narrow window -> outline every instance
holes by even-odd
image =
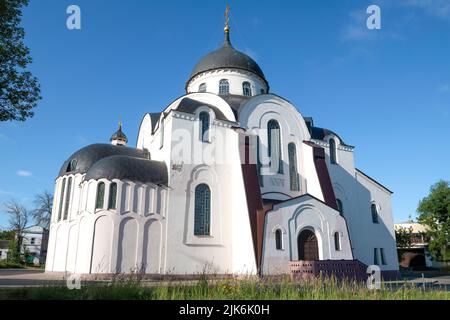
[[[296,146],[294,143],[290,143],[288,146],[289,162],[290,186],[291,191],[298,191],[300,190],[299,181],[299,177],[297,163],[297,159]]]
[[[248,82],[244,82],[243,85],[243,94],[244,96],[248,96],[248,97],[252,96],[251,88],[251,84]]]
[[[258,134],[257,139],[257,165],[259,178],[259,182],[261,187],[264,187],[264,178],[261,172],[262,167],[260,151],[260,139]]]
[[[372,219],[373,223],[378,224],[379,222],[378,212],[377,205],[374,203],[371,204],[371,209]]]
[[[160,126],[160,148],[162,148],[164,144],[164,119],[161,119]]]
[[[68,181],[66,195],[65,203],[64,214],[64,220],[66,220],[68,219],[68,215],[70,202],[71,193],[72,181],[72,177],[70,177]]]
[[[206,83],[202,83],[201,85],[200,83],[199,89],[198,91],[202,93],[206,92]]]
[[[271,160],[276,160],[276,155],[278,155],[278,173],[283,175],[283,165],[281,153],[281,137],[280,126],[276,120],[270,120],[267,125],[268,135],[268,155]],[[271,165],[273,168],[273,163]]]
[[[229,94],[229,84],[228,80],[225,79],[221,79],[219,83],[219,94],[223,95],[224,94]]]
[[[196,187],[195,192],[195,206],[194,229],[194,236],[209,236],[210,234],[211,197],[211,194],[209,186],[205,184],[201,184]]]
[[[378,252],[378,248],[374,248],[374,265],[379,265]]]
[[[114,210],[116,209],[117,193],[117,183],[111,183],[110,185],[109,192],[108,209],[110,210]]]
[[[207,142],[210,140],[209,139],[210,117],[208,112],[201,112],[199,116],[200,126],[200,140],[203,142]]]
[[[336,143],[334,139],[330,139],[329,143],[330,153],[330,160],[331,164],[337,164],[337,154]]]
[[[100,182],[97,187],[96,202],[96,209],[103,209],[104,202],[105,188],[105,184],[102,182]]]
[[[62,214],[64,198],[65,188],[66,180],[64,177],[62,184],[60,192],[59,210],[58,211],[58,220],[59,222],[62,218]]]
[[[341,240],[339,232],[335,232],[334,235],[335,249],[336,251],[340,251],[342,250],[341,247]]]
[[[33,245],[35,244],[35,238],[31,238],[30,244]]]
[[[282,231],[279,229],[278,228],[275,232],[276,249],[277,250],[283,250],[282,235]]]
[[[263,89],[261,89],[260,92],[261,94],[265,94],[265,90]]]
[[[344,210],[342,202],[340,199],[336,199],[337,203],[338,210],[341,216],[344,216]]]
[[[387,265],[386,260],[384,249],[385,248],[380,248],[380,252],[381,260],[382,265]]]

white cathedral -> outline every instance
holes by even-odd
[[[224,42],[221,48],[206,55],[195,67],[186,84],[186,94],[173,102],[160,113],[147,113],[142,119],[135,148],[126,146],[127,139],[120,126],[109,144],[92,144],[76,152],[65,161],[56,180],[46,267],[46,272],[66,272],[80,274],[109,274],[139,272],[151,275],[194,275],[206,272],[225,275],[274,275],[300,273],[315,274],[319,271],[357,272],[370,265],[379,265],[385,277],[398,274],[398,265],[391,204],[391,191],[354,166],[354,148],[331,130],[316,127],[312,118],[303,117],[293,103],[269,91],[269,83],[260,67],[253,59],[232,47],[227,21]]]

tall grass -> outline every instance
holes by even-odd
[[[0,289],[0,299],[107,299],[118,300],[122,299],[141,300],[422,300],[431,299],[450,300],[450,292],[434,289],[425,291],[420,288],[405,283],[395,288],[384,286],[379,290],[368,290],[363,283],[348,281],[339,281],[333,278],[324,278],[296,283],[285,280],[281,281],[266,281],[259,279],[243,279],[213,280],[203,279],[193,282],[175,282],[153,283],[144,282],[138,277],[115,278],[111,283],[82,283],[81,290],[70,290],[62,286],[51,286],[27,288]]]

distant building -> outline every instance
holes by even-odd
[[[405,230],[411,233],[411,245],[408,247],[398,247],[398,251],[400,259],[400,266],[406,268],[416,268],[433,267],[433,263],[431,254],[428,250],[428,246],[429,238],[426,234],[427,230],[428,230],[427,226],[421,224],[416,222],[411,221],[408,221],[396,224],[395,225],[395,230]]]
[[[9,247],[9,240],[0,240],[0,261],[5,260],[7,259]]]
[[[22,246],[23,254],[27,249],[30,255],[27,260],[27,263],[32,263],[36,265],[43,264],[45,263],[47,253],[48,241],[48,230],[40,226],[32,226],[24,230],[22,234],[23,239]]]

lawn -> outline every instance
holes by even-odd
[[[400,284],[395,289],[384,286],[379,290],[368,290],[363,283],[337,281],[333,279],[320,279],[308,282],[294,283],[287,281],[269,282],[256,279],[244,280],[238,280],[232,279],[228,280],[212,281],[206,279],[194,282],[181,282],[147,283],[134,279],[115,280],[111,283],[82,283],[79,290],[70,290],[63,286],[52,286],[25,288],[0,289],[0,299],[29,299],[98,300],[118,300],[122,299],[139,300],[431,300],[450,300],[450,292],[434,289],[425,291],[418,287],[414,287],[409,284]]]

